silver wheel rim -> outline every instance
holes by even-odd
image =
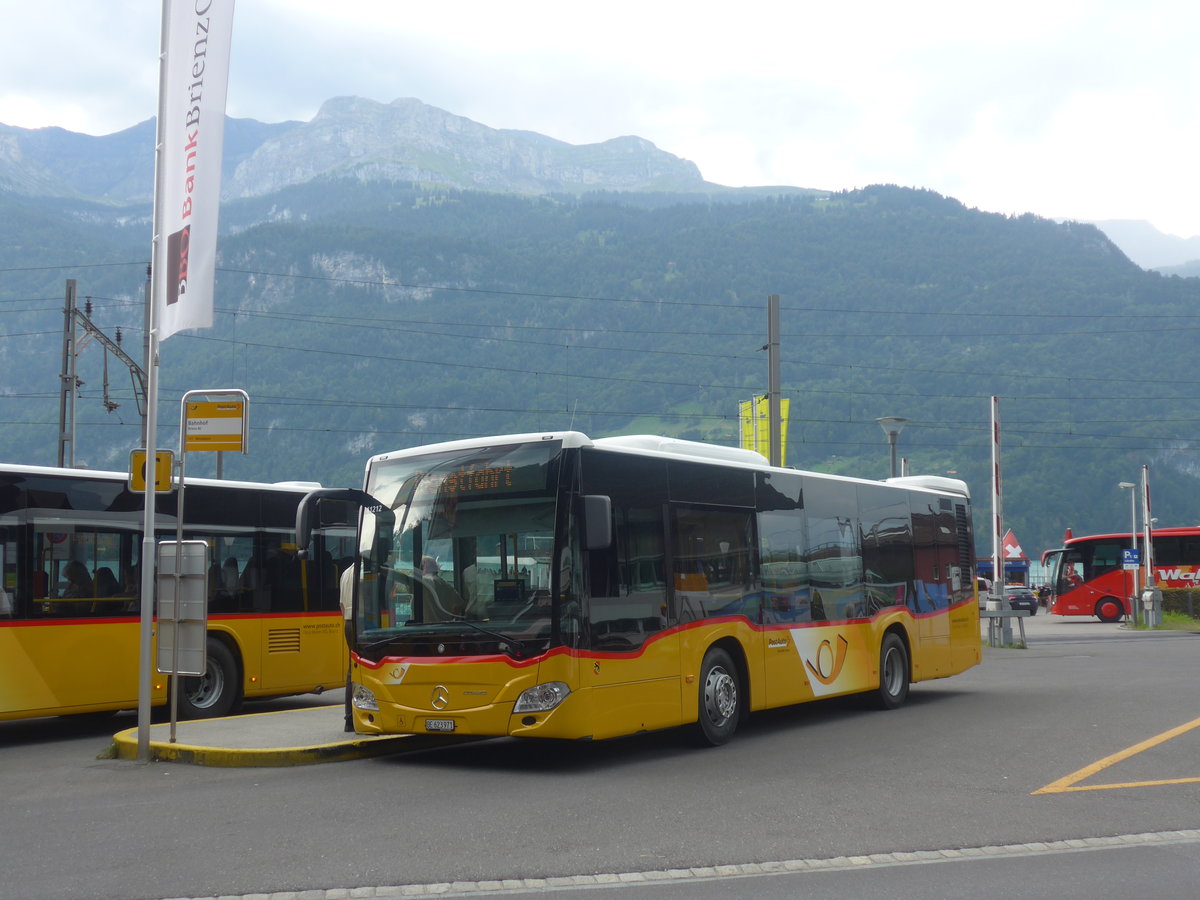
[[[187,693],[187,699],[196,709],[206,709],[213,706],[222,693],[224,686],[224,671],[218,666],[214,666],[211,662],[206,665],[205,675],[194,678],[191,688]]]
[[[721,666],[714,666],[708,670],[704,686],[704,705],[707,718],[714,725],[723,725],[735,715],[737,708],[737,692],[736,683],[732,676]]]
[[[889,647],[884,656],[882,676],[886,692],[891,696],[898,696],[902,688],[904,677],[901,653],[894,647]]]

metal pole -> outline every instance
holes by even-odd
[[[771,466],[782,466],[781,433],[782,432],[780,366],[780,296],[773,294],[768,297],[768,372],[769,462]]]
[[[1143,585],[1148,589],[1154,587],[1157,583],[1154,570],[1150,492],[1148,476],[1148,465],[1143,465],[1141,477],[1142,505],[1145,551],[1144,556],[1145,574]]]
[[[141,567],[138,718],[138,747],[137,758],[139,762],[150,762],[150,727],[153,655],[152,651],[155,596],[155,529],[156,479],[148,476],[145,489],[143,536],[140,563]],[[156,463],[155,435],[157,426],[156,412],[158,387],[157,336],[152,329],[149,345],[150,358],[147,362],[146,456],[148,470],[153,473]]]
[[[152,267],[147,265],[144,302],[143,361],[143,370],[148,373],[148,364],[151,359],[150,350],[150,337],[152,325],[151,319],[152,281],[151,277]],[[147,436],[147,412],[144,408],[142,413],[141,434],[143,447],[148,447]]]
[[[1003,498],[1000,459],[1000,422],[999,399],[996,395],[990,398],[992,435],[992,470],[993,546],[992,550],[993,576],[992,593],[987,605],[989,610],[1001,610],[1003,606],[1004,563],[1003,556]],[[1007,618],[1001,618],[1000,641],[1006,645],[1011,643],[1011,624]]]
[[[162,158],[165,98],[166,60],[169,32],[169,0],[163,0],[161,17],[159,101],[156,127],[155,172],[152,237],[152,280],[146,315],[147,387],[145,429],[145,442],[147,467],[155,466],[158,387],[158,344],[155,308],[158,302],[159,285],[164,283],[166,246],[159,233],[163,223],[161,182],[163,170]],[[138,743],[137,760],[147,764],[150,760],[150,728],[153,654],[152,650],[155,589],[155,517],[156,491],[147,480],[145,496],[141,567],[138,713]]]
[[[1141,485],[1142,489],[1145,550],[1145,577],[1143,581],[1143,593],[1150,597],[1150,606],[1144,609],[1144,621],[1147,626],[1156,627],[1162,625],[1161,593],[1158,589],[1154,558],[1152,529],[1153,525],[1148,470],[1148,465],[1143,465]]]
[[[1138,624],[1140,617],[1137,609],[1140,593],[1140,566],[1132,569],[1133,592],[1132,599],[1132,619],[1134,626]],[[1136,507],[1137,495],[1136,484],[1130,483],[1131,507],[1131,546],[1136,549],[1138,543],[1137,530],[1137,516]]]
[[[1136,507],[1137,495],[1137,484],[1129,482],[1120,482],[1118,486],[1123,490],[1129,490],[1131,501],[1131,526],[1130,539],[1131,549],[1136,552],[1138,544]],[[1131,624],[1136,625],[1138,620],[1137,608],[1138,604],[1138,567],[1131,567],[1129,571],[1131,580],[1130,603],[1130,610],[1127,618]]]
[[[909,420],[902,417],[882,417],[875,419],[884,431],[889,445],[890,475],[893,479],[898,475],[896,447],[899,435]]]
[[[76,281],[70,278],[66,283],[64,311],[64,324],[62,362],[62,368],[60,378],[60,401],[59,434],[57,450],[57,464],[60,468],[68,465],[66,450],[67,441],[71,443],[69,465],[74,466],[74,401],[76,377],[75,366],[75,325]]]

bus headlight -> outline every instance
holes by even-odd
[[[373,692],[368,688],[359,684],[355,684],[352,698],[352,705],[358,709],[378,712],[379,708],[377,700]]]
[[[518,698],[514,706],[514,713],[522,713],[543,712],[551,710],[560,704],[570,693],[570,687],[566,684],[558,681],[541,684],[526,690]]]

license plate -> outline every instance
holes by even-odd
[[[455,721],[451,719],[426,719],[425,724],[427,732],[453,732],[455,729]]]

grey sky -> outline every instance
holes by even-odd
[[[1200,102],[1199,6],[1186,0],[1009,2],[1000,6],[926,0],[908,2],[669,2],[614,0],[602,5],[518,0],[512,3],[383,0],[238,0],[227,112],[260,120],[309,119],[330,96],[357,95],[384,102],[410,96],[493,127],[529,129],[577,144],[633,133],[698,164],[706,179],[725,184],[786,184],[835,190],[882,182],[932,189],[988,211],[1086,219],[1146,219],[1168,234],[1200,235]],[[160,5],[149,0],[40,0],[36,3],[3,0],[4,27],[0,32],[0,122],[27,127],[58,126],[95,134],[115,132],[155,114]]]

